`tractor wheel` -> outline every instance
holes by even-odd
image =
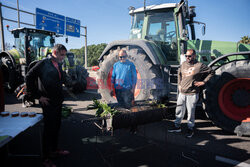
[[[10,92],[13,92],[17,87],[19,85],[22,83],[23,83],[23,79],[19,77],[11,60],[6,56],[2,57],[1,56],[1,60],[2,64],[1,67],[4,79],[5,87],[6,90]]]
[[[76,68],[76,77],[77,75],[76,81],[77,81],[73,86],[73,90],[71,90],[75,93],[80,93],[84,91],[85,89],[86,91],[87,83],[87,78],[89,75],[86,69],[83,67],[79,65],[77,65]]]
[[[243,134],[250,135],[250,60],[242,60],[240,61],[235,61],[227,64],[220,67],[216,70],[216,74],[206,85],[206,89],[204,92],[204,101],[203,105],[206,113],[213,123],[225,130],[239,134]]]
[[[135,100],[137,100],[158,99],[158,97],[160,97],[163,92],[162,90],[164,82],[162,81],[161,72],[159,68],[159,67],[154,66],[145,53],[142,49],[133,47],[134,48],[129,48],[127,47],[123,49],[126,49],[128,56],[128,60],[134,63],[137,73],[137,83],[134,96],[135,96]],[[118,54],[120,50],[119,48],[114,50],[110,50],[108,55],[104,56],[103,60],[100,64],[100,68],[97,74],[98,91],[102,96],[103,100],[104,100],[109,103],[115,103],[116,99],[115,95],[111,95],[111,90],[115,93],[114,88],[111,88],[111,78],[113,69],[113,65],[118,61]]]

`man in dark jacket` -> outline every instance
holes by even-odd
[[[67,50],[65,46],[60,44],[56,44],[53,49],[51,57],[40,61],[31,68],[27,74],[26,77],[27,92],[30,97],[38,99],[41,105],[43,112],[44,127],[43,138],[43,146],[44,166],[54,166],[50,159],[52,156],[69,154],[69,152],[64,150],[58,150],[58,139],[59,131],[61,124],[61,117],[63,97],[62,89],[63,73],[61,68],[61,64],[64,59],[66,55]]]

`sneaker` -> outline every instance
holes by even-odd
[[[168,130],[168,132],[172,133],[173,132],[181,132],[181,128],[179,127],[174,126],[173,128]]]
[[[189,138],[191,138],[194,134],[194,130],[192,129],[188,129],[186,137]]]

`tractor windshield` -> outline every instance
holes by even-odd
[[[53,43],[51,43],[51,39],[53,38],[49,35],[38,33],[32,33],[31,32],[30,37],[31,35],[30,46],[36,47],[34,48],[47,47],[53,47]]]
[[[172,9],[168,9],[167,11],[163,11],[155,12],[157,11],[152,11],[147,14],[148,16],[147,21],[148,19],[148,21],[145,39],[155,41],[156,44],[161,48],[165,55],[168,61],[177,61],[177,49],[178,51],[177,44],[177,40],[175,24],[174,16],[173,11]]]
[[[44,48],[52,48],[54,44],[53,41],[52,36],[46,34],[36,33],[29,33],[29,35],[26,39],[26,34],[27,33],[20,32],[18,38],[15,38],[15,47],[19,50],[20,56],[21,58],[25,58],[25,47],[27,47],[29,53],[30,53],[31,59],[31,60],[35,60],[40,57],[43,53],[40,52],[44,50]],[[26,45],[26,40],[27,38],[28,39],[27,46]]]
[[[41,58],[41,56],[46,56],[47,53],[43,53],[45,48],[52,48],[54,43],[51,41],[53,41],[51,36],[46,34],[36,33],[32,33],[30,34],[31,40],[29,42],[29,46],[31,50],[32,55],[31,53],[32,58],[34,56],[35,60],[37,58]]]
[[[130,39],[138,39],[142,38],[142,31],[144,19],[144,13],[138,13],[134,15],[132,19],[132,26],[130,32]]]
[[[176,41],[176,37],[175,24],[173,13],[174,12],[171,11],[167,12],[153,12],[148,14],[148,22],[147,33],[146,38],[150,40],[159,41],[169,43],[173,43],[171,42]]]

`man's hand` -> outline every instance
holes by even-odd
[[[42,105],[48,105],[49,103],[49,99],[45,97],[41,96],[39,100],[40,101]]]
[[[199,82],[194,82],[194,85],[198,87],[205,85],[205,82],[201,81]]]

